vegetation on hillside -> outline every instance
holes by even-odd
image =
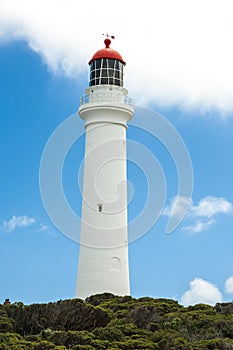
[[[0,305],[0,350],[81,350],[108,349],[115,350],[119,349],[127,350],[233,350],[233,303],[218,303],[213,307],[202,304],[186,307],[179,305],[177,301],[166,299],[155,299],[147,297],[136,299],[129,296],[121,297],[106,293],[89,297],[85,302],[79,299],[66,300],[53,303],[26,305],[20,302],[12,304]]]

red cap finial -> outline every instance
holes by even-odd
[[[106,48],[110,48],[109,47],[111,43],[111,40],[108,38],[115,39],[115,36],[111,36],[107,33],[108,34],[102,34],[107,37],[106,38],[104,41],[104,42],[106,46]]]
[[[106,48],[110,48],[109,47],[111,43],[111,40],[108,38],[107,37],[104,41]]]

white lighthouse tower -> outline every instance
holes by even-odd
[[[84,166],[82,212],[82,224],[81,229],[77,287],[76,296],[83,299],[94,294],[108,292],[118,295],[130,295],[128,260],[127,198],[126,139],[127,122],[133,117],[134,111],[128,96],[128,92],[123,86],[123,72],[125,63],[120,54],[110,47],[111,41],[107,35],[104,48],[96,52],[90,61],[90,78],[89,87],[85,90],[85,94],[81,99],[79,115],[85,121],[86,137]]]

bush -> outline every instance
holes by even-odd
[[[99,339],[103,340],[107,340],[110,342],[115,341],[119,341],[123,340],[124,336],[122,331],[119,329],[115,327],[111,326],[103,328],[99,328],[97,329],[93,332],[95,336]]]
[[[42,341],[40,342],[35,344],[34,346],[34,350],[52,350],[56,349],[56,346],[52,343],[48,341]]]

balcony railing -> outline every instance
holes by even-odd
[[[92,93],[84,94],[80,99],[80,105],[86,104],[89,103],[121,103],[126,104],[132,106],[132,100],[130,97],[120,94],[112,93],[108,92],[106,93],[103,92],[99,93]]]

